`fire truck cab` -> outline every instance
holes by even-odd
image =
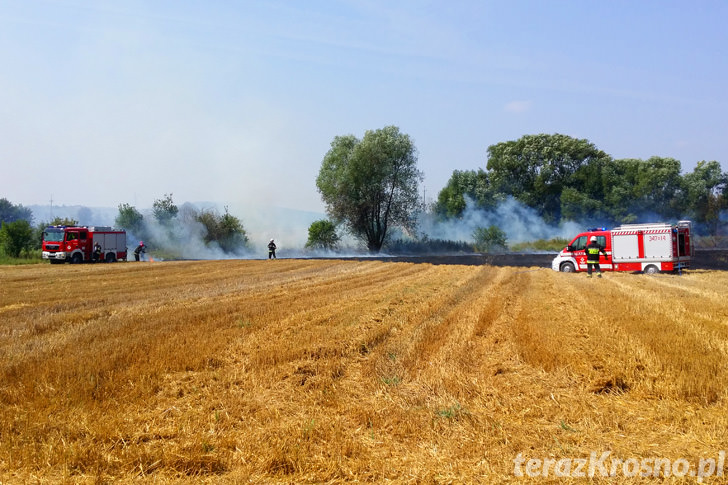
[[[598,244],[603,247],[607,255],[600,254],[600,266],[603,271],[630,271],[651,274],[676,271],[689,268],[694,252],[691,240],[691,221],[681,221],[675,225],[663,223],[645,224],[628,224],[609,230],[605,228],[594,228],[578,235],[552,260],[552,269],[556,271],[569,272],[585,271],[587,270],[585,248],[592,236],[596,236]]]
[[[110,227],[100,226],[47,226],[43,233],[42,252],[42,258],[47,259],[52,263],[80,263],[90,261],[97,261],[94,257],[94,246],[99,245],[101,250],[98,256],[98,262],[114,262],[127,259],[126,232],[122,230],[114,230]]]

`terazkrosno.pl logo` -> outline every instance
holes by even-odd
[[[704,478],[715,477],[724,477],[726,451],[718,451],[717,457],[700,458],[697,464],[683,458],[672,459],[658,457],[636,458],[623,459],[611,456],[612,451],[591,452],[588,458],[527,458],[520,453],[513,459],[514,465],[514,475],[518,477],[570,477],[574,478],[585,477],[696,477],[699,484]]]

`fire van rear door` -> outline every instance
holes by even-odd
[[[669,230],[647,230],[642,234],[644,251],[644,256],[642,256],[648,260],[665,261],[672,259],[672,242],[670,232]]]

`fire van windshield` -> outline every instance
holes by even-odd
[[[62,242],[64,234],[63,231],[51,230],[45,230],[43,236],[43,240],[49,242]]]

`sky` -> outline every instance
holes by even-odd
[[[432,202],[455,170],[486,169],[488,146],[530,134],[559,133],[586,139],[615,158],[673,157],[687,173],[701,160],[717,160],[728,171],[728,28],[728,2],[692,0],[589,1],[461,0],[350,0],[170,1],[0,0],[0,197],[19,205],[47,204],[113,208],[125,202],[143,210],[170,193],[176,203],[209,201],[232,208],[263,206],[321,212],[325,209],[314,182],[332,140],[339,135],[364,136],[365,132],[394,124],[414,140],[424,181],[421,190],[425,199]]]

